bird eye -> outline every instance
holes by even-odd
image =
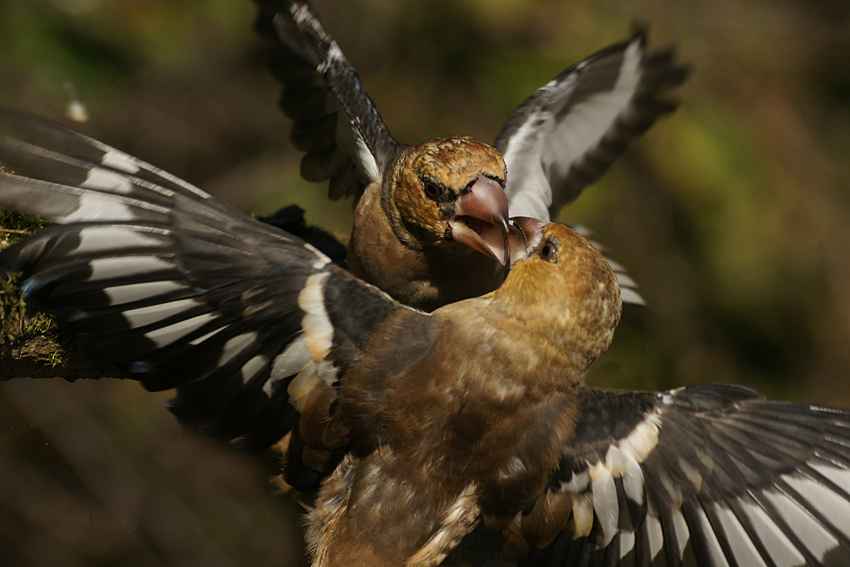
[[[557,258],[557,249],[555,245],[551,242],[546,242],[541,249],[540,256],[543,260],[548,261],[555,261]]]
[[[424,186],[425,194],[432,198],[437,198],[441,196],[443,191],[441,187],[435,183],[431,181],[426,181]]]

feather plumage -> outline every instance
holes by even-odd
[[[326,476],[307,532],[317,565],[378,565],[495,564],[497,544],[502,557],[528,565],[841,565],[850,553],[850,411],[766,401],[752,391],[732,386],[699,386],[659,393],[608,392],[584,387],[581,375],[610,343],[622,306],[615,273],[596,249],[569,228],[533,219],[517,219],[510,235],[514,268],[497,291],[426,313],[406,307],[335,265],[328,257],[290,234],[252,219],[185,182],[110,147],[50,123],[24,115],[0,111],[0,204],[48,217],[54,225],[0,253],[0,272],[20,272],[23,294],[43,301],[97,362],[114,364],[150,389],[178,389],[171,411],[213,436],[260,451],[285,437],[289,480],[309,487]]]
[[[393,217],[394,201],[405,196],[410,203],[427,188],[427,178],[422,170],[415,170],[421,183],[402,183],[397,168],[407,155],[416,155],[441,144],[437,140],[411,148],[395,140],[350,64],[307,3],[291,0],[257,0],[260,10],[256,28],[275,46],[269,67],[284,85],[280,107],[294,122],[291,137],[294,147],[305,152],[301,174],[310,181],[329,180],[329,196],[333,199],[352,195],[357,203],[348,261],[353,273],[378,286],[402,302],[427,310],[496,289],[507,271],[484,246],[473,247],[491,256],[490,260],[461,253],[451,242],[451,232],[438,239],[420,238],[420,234],[438,233],[440,218],[449,218],[454,211],[436,208],[424,198],[413,209],[423,213],[406,224]],[[557,218],[561,208],[576,199],[584,187],[598,179],[622,153],[660,117],[677,106],[663,97],[685,80],[688,71],[677,63],[671,50],[649,54],[644,33],[628,41],[615,44],[570,67],[531,96],[511,116],[494,143],[498,152],[481,145],[481,155],[502,153],[510,171],[505,188],[511,214],[548,220]],[[444,182],[455,175],[461,157],[449,154],[438,161],[433,178]],[[625,302],[643,304],[634,282],[616,265]],[[481,235],[480,222],[468,227]],[[446,183],[455,194],[463,188]],[[493,175],[482,169],[478,175]],[[495,235],[486,242],[499,240]]]

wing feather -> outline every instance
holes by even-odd
[[[586,520],[571,519],[554,542],[544,549],[535,549],[519,563],[526,565],[570,565],[799,566],[843,565],[850,561],[850,416],[850,411],[763,400],[756,392],[732,386],[715,385],[684,388],[654,395],[586,390],[575,438],[563,449],[560,471],[554,474],[547,492],[567,492],[573,500],[591,503],[593,518],[589,534]],[[638,465],[641,474],[630,476],[629,457]],[[641,513],[633,512],[642,498]],[[579,482],[585,473],[590,482]],[[547,502],[554,498],[544,493]]]
[[[114,365],[152,391],[177,388],[177,396],[168,406],[180,419],[221,440],[239,439],[244,447],[260,451],[278,440],[298,421],[297,409],[289,405],[289,388],[295,376],[318,369],[316,387],[335,388],[370,330],[401,305],[334,265],[324,254],[294,236],[249,217],[191,185],[111,147],[44,120],[23,114],[0,110],[0,205],[38,215],[56,223],[0,253],[0,273],[20,273],[19,285],[26,298],[37,298],[97,363]],[[360,304],[368,316],[352,317],[347,304]]]
[[[645,33],[639,33],[630,40],[610,46],[573,65],[537,91],[515,110],[497,137],[495,145],[504,156],[509,172],[506,188],[512,215],[557,220],[561,208],[575,200],[584,188],[595,181],[622,155],[629,145],[647,130],[659,117],[675,109],[676,103],[661,98],[684,81],[688,70],[677,64],[672,50],[647,53]]]
[[[291,139],[294,146],[305,153],[301,167],[302,176],[311,182],[330,180],[329,196],[332,200],[350,196],[358,198],[367,185],[381,180],[384,170],[397,151],[398,145],[363,86],[358,75],[348,62],[337,44],[324,28],[307,3],[289,0],[257,0],[260,10],[257,27],[261,34],[273,41],[275,49],[270,62],[272,73],[284,86],[280,102],[281,110],[294,121]]]

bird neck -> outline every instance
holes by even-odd
[[[588,289],[599,284],[572,277],[559,270],[551,270],[541,262],[522,262],[515,267],[502,285],[491,295],[494,307],[512,321],[512,326],[525,329],[528,337],[534,337],[533,348],[540,348],[544,345],[559,362],[581,374],[585,372],[588,366],[606,350],[611,342],[614,330],[619,320],[620,310],[619,296],[606,293],[600,294]],[[541,281],[547,281],[552,285],[540,286]],[[561,278],[557,283],[551,278]],[[562,290],[554,294],[552,290]]]
[[[435,312],[438,317],[448,319],[455,330],[456,341],[478,351],[486,349],[492,366],[499,369],[500,379],[488,378],[488,384],[497,388],[502,381],[509,390],[508,383],[518,385],[531,397],[537,397],[536,393],[572,391],[581,382],[583,374],[592,360],[581,350],[582,345],[567,339],[569,333],[547,323],[552,318],[550,312],[533,309],[517,310],[515,306],[507,306],[497,298],[498,290],[483,296],[448,305]]]

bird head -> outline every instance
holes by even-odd
[[[506,175],[506,166],[500,154],[495,148],[467,136],[450,136],[411,147],[397,161],[391,173],[390,186],[391,194],[384,195],[393,201],[406,230],[420,242],[433,246],[454,246],[457,242],[480,252],[502,264],[509,263],[506,235],[508,226],[508,203],[504,191]]]
[[[509,244],[514,264],[504,283],[494,293],[494,300],[514,316],[541,327],[540,331],[568,350],[584,369],[608,348],[620,318],[622,304],[617,279],[608,262],[587,240],[565,225],[517,216],[512,221],[509,237]]]

